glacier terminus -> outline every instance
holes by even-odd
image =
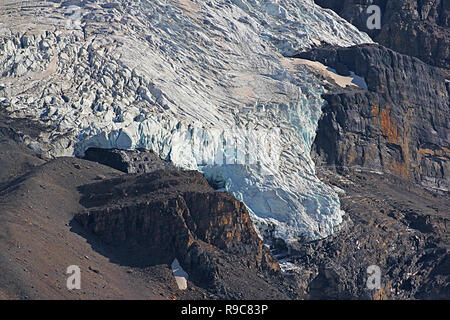
[[[261,236],[268,241],[276,237],[290,243],[302,238],[313,240],[331,236],[343,220],[337,193],[317,178],[310,153],[322,107],[326,102],[320,97],[326,90],[320,77],[330,69],[325,66],[290,58],[294,54],[324,44],[347,46],[372,42],[370,38],[331,11],[319,7],[310,0],[149,0],[117,1],[89,0],[75,3],[68,1],[35,1],[39,14],[30,19],[28,15],[37,12],[23,10],[22,18],[0,22],[0,73],[4,76],[0,85],[0,101],[14,117],[24,117],[38,121],[50,129],[40,133],[39,139],[25,137],[30,147],[50,156],[82,156],[88,148],[149,149],[181,168],[198,170],[246,205]],[[357,78],[359,84],[365,79]]]

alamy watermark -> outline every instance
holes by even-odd
[[[281,139],[281,130],[278,128],[265,129],[267,128],[249,129],[235,127],[231,127],[226,129],[210,128],[211,129],[198,128],[185,131],[179,134],[179,138],[182,139],[183,150],[181,154],[194,156],[198,166],[206,166],[241,165],[256,166],[260,169],[261,174],[270,174],[278,170],[280,158],[282,152]]]
[[[71,5],[65,10],[65,14],[69,16],[69,17],[66,21],[66,28],[69,29],[81,29],[81,8],[75,5]]]
[[[367,273],[368,277],[366,283],[366,287],[370,290],[377,290],[381,289],[381,268],[376,265],[372,265],[367,268]]]
[[[366,24],[368,29],[370,30],[374,30],[375,29],[380,30],[381,28],[381,8],[377,5],[371,5],[367,8],[366,13],[370,16],[368,16]]]
[[[80,267],[79,267],[75,265],[70,265],[67,269],[66,273],[70,275],[67,280],[66,285],[68,290],[80,290],[81,288],[81,272]]]

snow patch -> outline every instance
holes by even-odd
[[[186,290],[187,288],[187,281],[189,277],[187,273],[183,270],[178,260],[176,259],[175,258],[171,266],[173,275],[174,275],[177,284],[179,289],[182,290]]]

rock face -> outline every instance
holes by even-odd
[[[39,125],[39,123],[31,121],[27,119],[11,119],[4,112],[0,111],[0,184],[7,182],[20,175],[32,168],[45,162],[42,156],[37,157],[38,153],[27,147],[27,144],[31,142],[29,137],[36,137],[40,132],[49,129]]]
[[[108,166],[126,173],[147,173],[159,170],[172,170],[176,169],[174,165],[169,162],[163,161],[154,153],[146,150],[126,150],[110,149],[90,148],[85,153],[84,159],[97,162]]]
[[[306,298],[321,299],[449,299],[450,295],[450,262],[448,225],[450,221],[450,200],[448,196],[433,192],[418,185],[390,175],[351,170],[344,174],[337,174],[325,168],[318,168],[318,173],[322,180],[341,189],[340,193],[342,206],[346,213],[344,227],[332,237],[311,243],[305,243],[292,250],[291,257],[280,261],[281,267],[297,277],[300,287],[305,288]],[[368,274],[367,267],[375,265],[381,269],[380,289],[367,287]]]
[[[228,266],[228,271],[269,275],[275,276],[279,271],[279,264],[255,232],[248,212],[243,204],[227,193],[214,191],[200,173],[195,171],[161,170],[141,175],[126,175],[79,188],[84,195],[81,202],[88,210],[75,216],[76,221],[102,239],[106,243],[136,253],[136,260],[128,263],[144,266],[166,263],[170,264],[174,259],[178,259],[182,267],[196,283],[208,287],[227,287],[237,293],[243,289],[223,279],[223,266]]]
[[[429,64],[444,68],[450,68],[450,3],[445,0],[399,0],[395,1],[381,0],[315,0],[316,3],[323,7],[332,9],[360,30],[368,33],[374,41],[403,54],[414,56]],[[366,11],[369,6],[375,4],[382,9],[382,19],[381,30],[368,30],[367,25],[368,15]]]
[[[409,180],[419,182],[424,185],[446,191],[450,190],[450,147],[449,143],[450,129],[449,83],[439,69],[431,67],[415,58],[402,55],[378,45],[366,45],[347,48],[326,48],[300,54],[297,57],[319,61],[335,69],[342,74],[348,74],[350,70],[365,78],[368,86],[368,91],[354,89],[331,92],[323,96],[328,103],[323,112],[314,146],[315,152],[321,157],[325,164],[340,167],[352,167],[357,166],[377,171],[385,171]]]

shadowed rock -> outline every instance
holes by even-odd
[[[331,92],[322,96],[329,103],[324,107],[314,147],[315,151],[325,164],[346,167],[358,166],[381,171],[386,171],[408,180],[419,182],[426,186],[448,191],[450,187],[450,147],[449,143],[450,129],[449,83],[439,69],[429,66],[415,58],[402,55],[378,45],[364,45],[347,48],[324,48],[298,54],[296,57],[318,61],[337,70],[341,75],[348,75],[351,70],[366,80],[369,91],[350,89]]]
[[[401,53],[414,56],[429,64],[444,68],[450,68],[450,34],[449,30],[450,24],[450,2],[445,0],[399,0],[395,1],[379,0],[315,0],[316,3],[325,8],[329,8],[354,25],[360,30],[368,33],[374,41]],[[371,5],[377,5],[381,8],[382,18],[381,29],[368,30],[367,25],[367,20],[369,16],[366,9]]]
[[[91,148],[85,152],[84,159],[97,162],[108,166],[126,173],[146,173],[166,169],[175,169],[175,166],[169,162],[163,161],[153,152],[145,150],[125,150],[113,149]]]
[[[84,195],[80,202],[88,209],[76,215],[74,219],[106,243],[129,252],[126,264],[143,267],[163,263],[170,264],[177,258],[181,265],[189,274],[195,283],[208,287],[236,287],[222,278],[223,274],[233,271],[242,274],[277,274],[279,270],[278,263],[261,241],[254,229],[248,212],[243,204],[227,193],[214,191],[199,172],[193,171],[160,170],[152,173],[137,175],[126,175],[113,179],[81,187],[80,190]]]

